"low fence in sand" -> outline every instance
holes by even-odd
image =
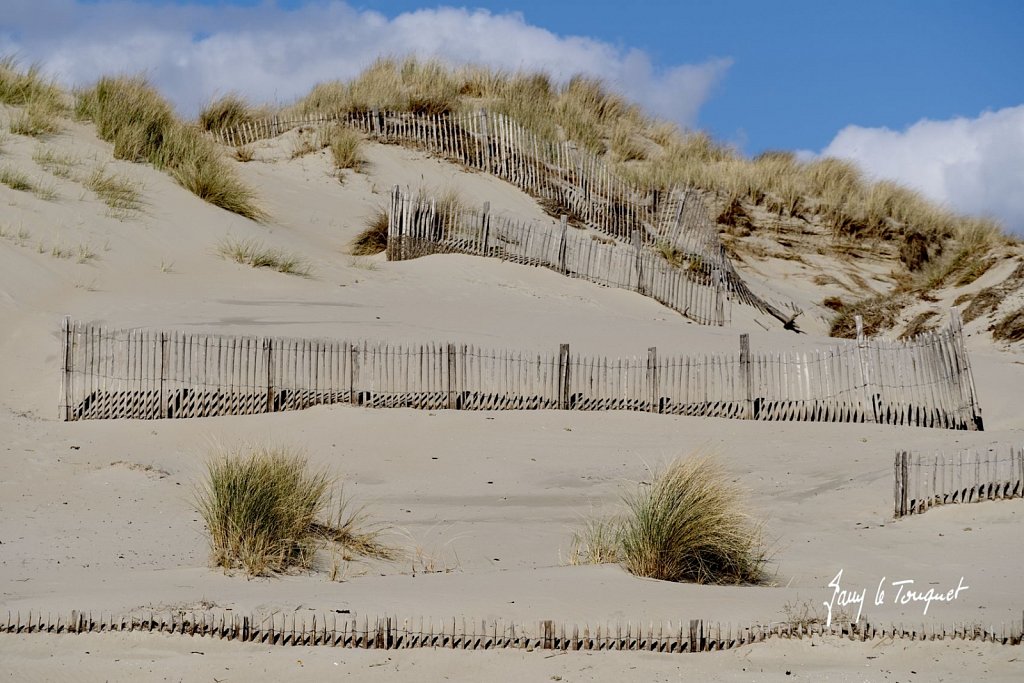
[[[528,224],[490,215],[488,203],[479,211],[438,206],[436,201],[408,195],[395,188],[388,213],[388,237],[387,256],[389,260],[405,260],[438,253],[460,253],[491,257],[548,268],[565,275],[612,287],[633,291],[652,298],[699,324],[724,325],[729,319],[729,295],[724,285],[724,276],[718,266],[691,256],[685,267],[673,266],[662,255],[642,248],[636,232],[632,246],[601,238],[594,233],[568,228],[567,216],[562,216],[560,228],[544,225]]]
[[[662,189],[645,187],[624,178],[601,158],[569,141],[555,142],[540,137],[503,114],[485,111],[457,114],[423,114],[375,111],[269,118],[245,123],[212,134],[222,143],[237,146],[273,137],[300,126],[320,126],[336,123],[352,127],[378,141],[419,147],[437,156],[501,177],[560,212],[616,239],[632,243],[636,231],[645,246],[664,245],[673,248],[685,261],[693,256],[711,265],[722,274],[722,284],[741,303],[753,306],[790,325],[796,317],[753,292],[736,272],[698,191],[684,188]]]
[[[866,339],[802,353],[753,353],[747,335],[741,335],[739,352],[689,356],[663,356],[653,346],[643,358],[612,358],[572,354],[567,343],[553,353],[497,351],[456,344],[395,345],[386,343],[241,337],[142,330],[114,330],[65,320],[61,336],[63,367],[60,410],[62,419],[174,418],[263,413],[339,403],[381,408],[488,410],[628,410],[683,415],[749,419],[879,423],[957,429],[981,429],[981,417],[958,317],[947,330],[900,343]]]
[[[694,653],[733,649],[778,638],[797,639],[831,636],[860,642],[897,639],[916,641],[953,640],[976,641],[1015,646],[1022,644],[1022,623],[1003,624],[999,627],[960,623],[951,626],[931,624],[876,624],[863,619],[856,622],[812,623],[788,623],[737,626],[702,620],[655,623],[586,625],[558,623],[546,619],[533,627],[513,622],[454,619],[432,620],[386,617],[356,619],[331,613],[279,613],[259,616],[220,611],[195,611],[147,612],[117,615],[73,611],[69,614],[8,613],[6,624],[0,619],[0,634],[68,634],[150,632],[279,646],[308,646],[384,650],[426,648],[464,650],[519,649],[529,651],[645,651],[671,653]]]
[[[959,452],[955,455],[939,454],[930,455],[906,451],[896,451],[894,466],[895,478],[894,494],[896,518],[922,513],[935,506],[1015,498],[1024,496],[1024,447],[1006,446],[994,450],[982,451],[968,450]]]

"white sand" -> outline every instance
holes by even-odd
[[[954,588],[961,577],[969,587],[953,604],[934,604],[926,617],[918,605],[867,605],[869,620],[1020,623],[1024,600],[1020,581],[1022,500],[939,508],[899,522],[892,521],[892,462],[894,449],[943,450],[1024,442],[1024,353],[996,348],[979,333],[969,340],[987,431],[976,433],[866,425],[743,422],[624,413],[371,410],[336,406],[282,414],[190,420],[58,422],[58,328],[62,315],[121,326],[313,337],[463,342],[501,348],[552,349],[567,341],[580,351],[640,356],[653,344],[665,353],[732,350],[746,331],[754,348],[806,348],[831,343],[822,336],[783,333],[770,319],[737,309],[732,328],[700,328],[645,297],[565,278],[550,271],[466,256],[435,256],[403,263],[348,256],[344,248],[395,184],[458,189],[467,203],[491,202],[492,210],[528,220],[549,221],[533,201],[507,184],[397,147],[371,146],[365,172],[333,179],[323,153],[288,161],[288,140],[262,144],[256,161],[237,167],[263,199],[274,220],[259,226],[206,205],[151,168],[114,161],[86,125],[70,124],[68,132],[44,143],[80,157],[79,175],[100,163],[141,183],[146,206],[140,215],[121,221],[76,181],[53,178],[30,159],[37,142],[11,135],[0,160],[55,186],[60,198],[50,202],[0,185],[0,436],[0,610],[107,611],[213,603],[238,610],[347,609],[357,614],[603,622],[702,619],[747,623],[785,620],[787,605],[819,604],[831,596],[826,584],[842,568],[844,585],[874,592],[879,582],[912,578],[919,587]],[[1011,679],[1022,675],[1015,649],[964,643],[898,643],[780,642],[698,657],[629,654],[405,653],[287,650],[134,635],[0,637],[3,668],[20,677],[52,678],[69,671],[116,680],[174,672],[188,680],[224,668],[230,681],[258,675],[318,677],[335,668],[366,681],[410,672],[420,678],[612,680],[677,680],[683,670],[710,680],[788,680],[786,668],[808,680],[909,680],[962,679],[976,674]],[[327,556],[310,575],[250,580],[208,568],[205,534],[190,499],[211,442],[258,441],[294,444],[346,481],[346,490],[395,531],[387,539],[408,552],[402,563],[352,563],[331,583]],[[672,584],[635,578],[615,566],[563,567],[573,528],[587,513],[614,504],[627,482],[644,480],[652,466],[699,448],[713,449],[751,494],[750,503],[773,542],[773,586],[717,587]],[[215,244],[226,236],[259,238],[310,259],[315,276],[305,279],[228,263],[215,254]],[[810,302],[822,296],[804,277],[786,277],[765,273],[775,291]],[[98,257],[83,263],[50,255],[53,244],[94,249]]]

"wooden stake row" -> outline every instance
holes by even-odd
[[[243,124],[214,134],[223,144],[240,145],[271,137],[298,126],[347,125],[381,142],[419,147],[427,152],[498,176],[590,227],[621,241],[631,242],[638,233],[643,246],[656,253],[667,246],[689,267],[696,260],[721,273],[721,284],[743,304],[753,306],[791,326],[800,310],[792,303],[778,307],[752,292],[735,270],[699,193],[695,189],[642,187],[619,176],[609,165],[589,150],[580,149],[572,141],[554,142],[537,136],[503,114],[484,111],[447,115],[372,111],[329,114],[319,113],[287,119],[279,117]]]
[[[894,464],[894,477],[895,517],[922,513],[937,505],[964,503],[1016,498],[1024,496],[1024,447],[1004,446],[987,451],[961,450],[954,456],[938,453],[931,456],[915,452],[897,451]]]
[[[69,614],[8,613],[6,623],[0,620],[0,634],[53,633],[80,634],[91,633],[153,632],[282,646],[317,646],[383,650],[425,648],[438,648],[472,650],[507,649],[575,651],[584,650],[653,651],[671,653],[692,653],[726,650],[774,639],[837,637],[861,642],[893,638],[913,641],[964,640],[1011,645],[1022,644],[1022,622],[999,627],[962,623],[946,624],[880,625],[865,621],[824,624],[785,623],[737,626],[701,620],[660,623],[581,625],[542,621],[533,628],[513,622],[481,621],[456,618],[437,620],[385,617],[357,619],[336,613],[296,612],[261,615],[242,615],[228,611],[190,611],[134,613],[122,615],[73,611]]]
[[[147,419],[262,413],[299,409],[321,404],[349,403],[357,407],[479,410],[634,410],[670,414],[780,421],[876,422],[956,429],[979,429],[982,423],[968,364],[960,365],[935,350],[955,345],[959,328],[903,344],[862,340],[797,354],[752,352],[742,335],[739,353],[686,356],[661,355],[653,346],[640,358],[613,358],[572,354],[567,343],[549,353],[486,349],[464,344],[393,345],[388,343],[243,337],[137,330],[114,330],[64,320],[61,355],[64,361],[60,414],[63,420],[132,418]],[[902,364],[904,374],[897,385],[877,380],[879,364],[870,363],[879,348],[898,360],[900,354],[950,363],[935,374],[928,364]]]

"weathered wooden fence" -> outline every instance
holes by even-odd
[[[481,111],[472,113],[436,115],[373,111],[288,117],[272,117],[220,131],[214,135],[225,144],[240,145],[275,136],[298,126],[319,126],[335,123],[350,126],[381,142],[418,146],[433,154],[500,177],[572,218],[616,239],[632,243],[638,233],[645,248],[672,249],[686,265],[696,259],[713,267],[722,276],[722,284],[741,303],[755,307],[791,326],[800,310],[790,303],[777,306],[752,291],[735,270],[700,194],[693,189],[679,188],[665,189],[644,187],[622,177],[603,159],[569,141],[556,142],[539,137],[503,114]]]
[[[1024,496],[1024,447],[1005,446],[995,450],[982,451],[968,450],[949,455],[940,452],[933,455],[897,450],[894,464],[895,480],[894,493],[896,518],[921,513],[937,505],[977,502],[987,500],[1009,499]]]
[[[145,612],[122,615],[73,611],[66,615],[47,613],[8,613],[6,623],[0,619],[0,634],[67,634],[151,632],[280,646],[309,646],[382,650],[426,648],[465,650],[518,649],[529,651],[646,651],[670,653],[695,653],[733,649],[778,638],[797,639],[831,636],[857,641],[902,639],[914,641],[937,640],[969,640],[1016,646],[1022,643],[1022,623],[1002,624],[998,627],[962,623],[951,626],[919,623],[908,625],[871,623],[864,619],[823,624],[782,623],[736,626],[697,619],[665,623],[568,624],[545,620],[534,626],[511,622],[453,618],[437,620],[385,617],[359,619],[335,613],[278,613],[262,615],[220,611],[193,611]]]
[[[686,268],[673,267],[663,256],[642,248],[636,232],[632,246],[601,238],[594,233],[568,228],[567,217],[563,215],[560,227],[523,223],[490,215],[487,203],[480,212],[440,205],[435,201],[403,193],[395,187],[388,213],[388,237],[387,256],[389,260],[404,260],[437,253],[461,253],[485,256],[548,268],[569,276],[612,287],[634,291],[654,299],[700,324],[725,325],[729,318],[729,296],[722,271],[714,264],[692,257]]]
[[[65,320],[62,335],[63,374],[61,408],[62,419],[194,417],[272,412],[335,403],[385,408],[488,410],[540,409],[645,411],[669,414],[751,419],[881,423],[959,429],[981,429],[981,416],[957,318],[949,329],[904,342],[866,340],[800,353],[753,353],[746,334],[741,336],[739,353],[665,357],[652,347],[645,358],[612,358],[572,354],[566,343],[555,353],[496,351],[455,344],[394,345],[380,342],[353,342],[242,337],[139,330],[114,330]]]

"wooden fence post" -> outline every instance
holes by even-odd
[[[701,647],[702,625],[701,620],[695,620],[691,619],[689,623],[689,652],[694,653],[700,651]]]
[[[563,214],[560,217],[560,227],[561,227],[559,248],[558,251],[559,269],[562,274],[566,274],[567,271],[566,266],[567,228],[567,215]]]
[[[902,452],[896,450],[894,461],[894,516],[899,519],[902,515],[901,510],[901,506],[903,485],[901,464],[902,460]]]
[[[71,398],[72,366],[71,348],[72,344],[71,316],[65,316],[62,323],[62,333],[61,337],[62,343],[63,370],[61,387],[60,408],[60,418],[69,422],[72,418]]]
[[[372,133],[379,138],[382,132],[381,128],[382,128],[381,124],[379,111],[376,107],[371,110]]]
[[[485,256],[489,255],[490,212],[490,201],[484,201],[481,217],[481,236],[482,252]]]
[[[631,241],[634,251],[634,264],[637,280],[637,286],[636,291],[644,295],[644,289],[642,283],[643,276],[642,271],[642,245],[639,230],[634,229],[631,234]]]
[[[266,337],[263,341],[263,346],[265,365],[265,373],[267,390],[266,405],[266,412],[270,413],[274,411],[274,396],[272,354],[272,339]]]
[[[855,316],[857,340],[857,352],[861,373],[863,388],[865,420],[869,422],[877,422],[875,407],[875,397],[870,377],[869,360],[867,356],[869,346],[863,327],[863,319],[861,315]]]
[[[740,367],[745,394],[744,419],[754,419],[753,384],[752,369],[750,361],[749,334],[743,333],[740,337]]]
[[[570,348],[569,344],[565,343],[560,345],[558,365],[558,407],[562,410],[568,410],[570,402]]]
[[[481,165],[484,170],[489,172],[491,167],[490,162],[489,134],[488,129],[488,118],[486,110],[481,109],[478,113],[478,119],[480,131],[482,148]]]
[[[358,379],[359,349],[353,345],[350,349],[350,367],[349,378],[350,404],[353,406],[358,406],[359,402],[357,388]]]
[[[456,404],[455,390],[457,385],[456,370],[456,347],[454,343],[447,344],[447,379],[448,409],[456,409]]]
[[[899,451],[896,455],[894,466],[895,470],[895,516],[899,518],[907,515],[909,507],[909,475],[910,453],[906,451]]]
[[[168,362],[167,345],[168,340],[166,332],[160,332],[160,366],[159,389],[160,411],[160,418],[168,418],[168,399],[165,384],[167,373]]]
[[[968,422],[968,429],[974,431],[984,431],[982,411],[977,399],[977,392],[963,335],[962,319],[958,310],[954,308],[951,311],[951,325],[955,338],[954,347],[960,359],[961,373],[960,379],[963,390],[969,393],[970,408],[972,413],[971,418]]]
[[[650,391],[650,412],[661,413],[660,381],[658,364],[657,347],[649,347],[648,351],[647,372]]]

